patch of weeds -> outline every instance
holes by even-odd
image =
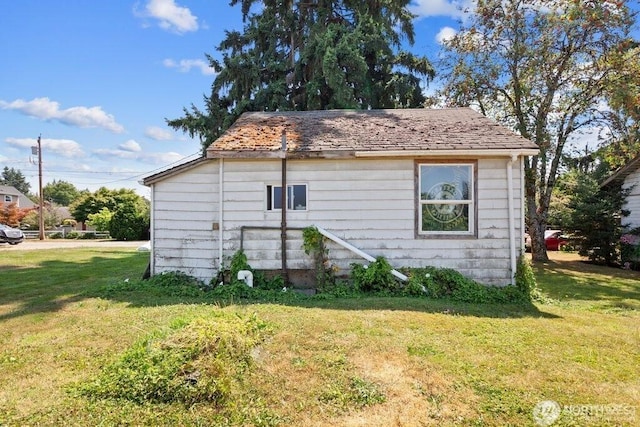
[[[495,418],[513,419],[520,416],[526,415],[528,416],[533,405],[533,403],[527,401],[527,397],[516,390],[512,390],[500,388],[483,381],[474,381],[473,386],[481,400],[480,406],[482,414],[490,414]]]
[[[198,319],[170,333],[154,334],[136,343],[117,360],[105,367],[98,377],[91,381],[75,386],[72,392],[95,399],[121,399],[139,404],[154,403],[179,403],[189,406],[199,403],[207,403],[222,408],[233,404],[232,396],[243,388],[243,376],[252,366],[251,350],[263,340],[269,331],[268,325],[254,315],[244,318],[239,316],[226,318],[218,317],[213,320]]]
[[[283,303],[300,301],[309,297],[305,295],[287,288],[282,288],[274,290],[268,290],[252,287],[248,287],[244,282],[236,282],[228,285],[224,284],[218,286],[206,295],[216,301],[230,302],[239,301],[250,301],[273,302],[278,302]]]
[[[167,272],[153,276],[147,280],[148,284],[166,290],[166,295],[173,296],[184,296],[195,297],[202,296],[207,287],[203,282],[185,273],[178,271],[174,271],[172,272]]]
[[[208,288],[203,282],[185,273],[178,271],[172,271],[155,275],[145,280],[134,280],[126,279],[119,282],[104,286],[94,291],[91,295],[109,297],[122,293],[135,292],[142,292],[149,296],[187,297],[194,298],[200,298],[204,296]]]
[[[358,264],[352,263],[351,278],[356,288],[364,292],[372,293],[393,294],[398,292],[399,286],[397,279],[392,275],[392,268],[388,262],[384,257],[378,257],[375,261],[369,264],[368,267]]]
[[[325,245],[325,238],[314,226],[303,229],[303,247],[306,254],[312,255],[314,262],[314,266],[316,274],[316,285],[320,292],[330,292],[336,283],[335,271],[331,265],[328,256],[328,250]]]
[[[420,357],[429,356],[433,356],[442,352],[428,345],[423,345],[421,346],[408,346],[407,353],[412,356],[422,356]]]
[[[291,359],[291,365],[297,368],[302,368],[306,366],[307,366],[307,362],[301,357],[295,357]]]
[[[343,411],[353,408],[362,408],[386,401],[386,396],[379,385],[354,374],[354,367],[348,360],[345,353],[332,351],[327,354],[316,357],[316,361],[323,366],[322,375],[326,380],[318,397],[319,401],[333,407],[339,411]]]
[[[529,297],[525,295],[519,286],[506,286],[502,287],[488,286],[478,283],[464,276],[456,270],[445,268],[427,267],[419,269],[410,269],[409,274],[409,286],[414,289],[423,289],[426,296],[436,299],[446,298],[456,301],[470,303],[522,303],[528,301]]]
[[[238,272],[245,270],[251,272],[253,276],[253,287],[258,289],[267,290],[281,290],[285,286],[284,279],[280,276],[275,276],[269,279],[263,272],[255,270],[249,265],[245,254],[241,249],[235,252],[230,261],[229,270],[229,276],[227,282],[232,285],[237,284],[245,284],[244,282],[238,279]],[[212,287],[221,281],[217,278],[213,280]],[[224,273],[221,277],[225,277]]]
[[[329,286],[325,286],[320,292],[312,296],[313,299],[317,299],[324,300],[322,299],[341,298],[352,298],[357,297],[365,295],[352,284],[348,282],[344,281],[336,281]]]
[[[320,402],[336,404],[342,408],[361,408],[385,402],[387,397],[381,390],[379,385],[359,377],[355,376],[349,378],[331,383],[325,391],[320,397]]]

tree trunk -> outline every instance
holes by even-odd
[[[534,214],[532,219],[530,215],[530,222],[529,233],[531,240],[531,246],[532,262],[548,262],[549,260],[546,248],[544,236],[546,226],[545,222],[541,221],[538,215]]]
[[[527,207],[526,220],[528,231],[531,241],[532,262],[548,262],[549,260],[544,239],[544,232],[546,228],[546,211],[542,207],[538,207],[536,203],[537,197],[537,189],[534,169],[536,166],[527,162],[525,166],[525,202]]]

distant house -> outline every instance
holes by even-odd
[[[9,205],[15,203],[18,208],[22,209],[26,209],[38,206],[29,199],[29,198],[12,186],[0,185],[0,206],[4,207]]]
[[[614,183],[620,184],[623,189],[630,189],[630,193],[627,197],[625,203],[624,208],[630,211],[629,216],[624,219],[624,225],[629,225],[630,229],[640,227],[640,154],[617,171],[602,184],[603,187]]]
[[[482,283],[500,285],[512,283],[519,254],[523,251],[524,213],[524,188],[523,157],[538,154],[538,146],[469,108],[354,111],[339,110],[296,112],[246,113],[207,149],[205,157],[144,178],[143,183],[151,188],[151,274],[179,270],[207,281],[215,277],[237,250],[243,249],[253,269],[295,271],[312,269],[312,259],[303,252],[300,229],[315,225],[372,257],[383,256],[395,267],[438,266],[452,268]],[[329,241],[329,259],[342,272],[348,272],[350,263],[364,260],[353,251]],[[285,187],[286,201],[281,197]]]

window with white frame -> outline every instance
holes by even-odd
[[[287,210],[300,210],[302,211],[307,210],[307,184],[292,184],[287,186]],[[282,186],[270,185],[266,185],[266,206],[268,211],[276,211],[282,209]]]
[[[7,203],[11,203],[12,201],[12,196],[10,195],[5,195],[4,197],[4,201]]]
[[[418,212],[419,223],[418,228],[419,234],[469,235],[474,233],[474,164],[456,163],[437,164],[430,163],[428,164],[419,164],[418,195],[419,193]]]

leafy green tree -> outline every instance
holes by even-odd
[[[0,184],[3,185],[12,186],[25,195],[28,195],[30,190],[31,185],[26,181],[25,177],[22,172],[16,169],[5,166],[3,170],[2,174],[0,178]]]
[[[558,228],[570,232],[571,228],[571,210],[570,205],[573,193],[575,189],[578,170],[573,170],[560,176],[553,190],[548,213],[548,224],[554,228]]]
[[[148,201],[129,189],[112,190],[102,187],[95,192],[82,195],[70,208],[72,214],[77,221],[97,221],[101,227],[106,226],[111,236],[118,240],[134,240],[147,239],[148,235],[150,216],[150,207]],[[112,214],[111,218],[107,221],[108,214]]]
[[[70,210],[74,218],[78,221],[87,222],[89,214],[95,214],[100,212],[103,208],[107,208],[111,212],[115,213],[119,206],[130,204],[134,205],[138,211],[144,211],[148,207],[148,202],[143,198],[130,189],[126,189],[112,190],[105,187],[102,187],[93,193],[84,193],[70,206]]]
[[[53,181],[43,187],[43,193],[44,199],[54,203],[60,206],[69,206],[73,201],[79,197],[80,193],[74,185],[68,182],[60,180],[60,181],[53,180]]]
[[[107,208],[105,207],[98,212],[93,214],[88,214],[87,224],[93,227],[99,231],[108,231],[110,228],[111,221],[114,214]]]
[[[138,210],[135,204],[130,203],[119,206],[113,215],[109,224],[109,232],[112,238],[119,240],[145,240],[149,238],[148,232],[150,226],[149,217],[149,210],[143,211]]]
[[[45,204],[43,211],[44,223],[44,229],[51,229],[61,225],[62,219],[55,208],[49,204]],[[21,225],[25,226],[32,230],[36,230],[39,229],[39,209],[30,209],[26,215],[22,218]]]
[[[603,111],[608,123],[606,139],[606,145],[600,149],[597,155],[613,169],[623,166],[626,162],[636,156],[640,151],[640,44],[636,41],[629,41],[622,44],[618,50],[611,53],[608,61],[614,69],[607,76],[607,84],[606,89],[609,108]]]
[[[475,12],[456,36],[447,43],[443,64],[446,83],[442,92],[449,104],[476,106],[484,113],[511,127],[524,137],[535,142],[540,150],[539,155],[525,160],[525,186],[527,213],[526,221],[532,238],[532,253],[534,261],[544,261],[548,259],[544,242],[544,231],[548,222],[548,212],[562,157],[570,137],[593,124],[600,117],[599,106],[607,98],[607,76],[615,70],[616,65],[607,59],[629,40],[628,35],[633,23],[633,17],[624,2],[608,0],[478,0]]]
[[[184,108],[184,117],[167,121],[170,126],[200,138],[204,150],[245,111],[310,110],[337,108],[396,108],[421,106],[425,100],[422,86],[435,74],[431,64],[426,58],[414,55],[400,48],[403,41],[414,42],[413,16],[408,11],[409,0],[327,0],[312,2],[305,0],[231,0],[231,6],[240,4],[245,24],[243,33],[236,31],[227,32],[226,37],[216,49],[222,54],[221,62],[208,55],[211,66],[219,73],[213,82],[211,95],[205,97],[204,112],[192,104],[190,109]]]

